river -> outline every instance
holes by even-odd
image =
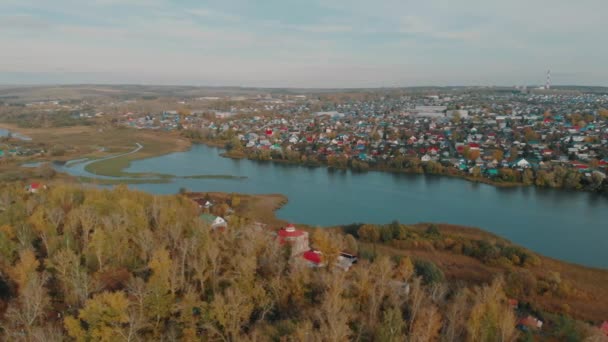
[[[173,182],[164,184],[138,184],[131,187],[158,194],[176,193],[182,186],[193,191],[215,191],[257,194],[280,193],[289,197],[289,203],[277,212],[277,217],[294,222],[323,226],[358,222],[385,223],[395,220],[406,223],[437,222],[479,227],[547,256],[588,266],[608,268],[608,199],[595,194],[528,187],[500,188],[454,178],[423,175],[392,174],[379,172],[355,173],[348,171],[329,171],[325,168],[312,168],[219,157],[220,149],[195,144],[191,150],[133,162],[126,172],[158,173],[185,176],[205,174],[221,174],[248,177],[244,179],[186,179],[176,178]]]
[[[15,132],[12,132],[8,130],[1,128],[0,129],[0,137],[6,137],[10,136],[20,140],[27,141],[31,141],[32,139],[28,137]]]

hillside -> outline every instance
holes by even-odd
[[[251,218],[239,208],[253,208],[246,203],[252,199],[235,195],[222,199],[207,197],[216,203],[211,212],[227,217],[228,227],[212,230],[199,215],[203,209],[185,195],[155,196],[118,187],[111,191],[57,184],[33,193],[25,192],[22,184],[4,184],[0,190],[0,286],[2,339],[35,341],[202,340],[240,341],[245,340],[327,341],[362,340],[388,341],[471,340],[476,341],[505,340],[538,336],[516,330],[516,317],[532,309],[514,310],[509,304],[504,279],[498,278],[474,285],[447,280],[434,263],[420,258],[390,257],[379,249],[375,255],[366,257],[365,246],[361,246],[361,260],[346,272],[334,266],[342,250],[360,249],[352,237],[333,230],[313,230],[310,240],[312,246],[322,253],[316,268],[279,242],[275,230]],[[548,316],[544,336],[585,338],[599,335],[599,330],[564,316]]]

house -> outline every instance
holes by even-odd
[[[37,193],[41,190],[46,189],[46,186],[39,183],[32,183],[26,187],[26,191],[33,194]]]
[[[608,335],[608,321],[604,321],[600,327],[600,329],[607,337]]]
[[[336,261],[335,266],[344,271],[348,271],[355,263],[357,263],[358,259],[357,257],[351,254],[343,252],[341,252]]]
[[[227,224],[226,220],[221,217],[212,215],[207,213],[203,213],[198,217],[210,226],[212,230],[221,230],[226,229],[228,225]]]
[[[320,251],[314,250],[309,250],[302,255],[302,257],[304,261],[307,266],[313,268],[324,267],[325,265],[322,260],[322,254]]]
[[[227,221],[223,218],[218,216],[218,217],[215,218],[211,225],[211,228],[214,230],[222,230],[227,228]]]
[[[528,168],[532,165],[524,158],[520,158],[520,159],[516,161],[514,165],[515,165],[520,168]]]
[[[518,300],[514,299],[508,299],[508,304],[511,309],[516,310],[518,307]]]
[[[427,162],[431,161],[431,157],[427,154],[425,154],[425,155],[421,157],[421,161],[423,162]]]
[[[308,232],[301,230],[296,229],[293,224],[288,224],[285,228],[281,228],[277,233],[279,242],[282,245],[287,245],[287,244],[291,246],[291,254],[296,255],[304,253],[310,250],[309,243],[309,236]]]
[[[539,330],[542,328],[543,322],[535,317],[529,315],[519,320],[517,325],[520,329],[525,330],[533,329],[535,330]]]

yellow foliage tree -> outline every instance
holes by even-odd
[[[129,318],[128,309],[129,305],[129,301],[124,292],[104,292],[86,301],[84,308],[79,311],[78,317],[69,316],[65,318],[64,325],[69,335],[77,341],[92,341],[90,340],[109,342],[121,340],[126,340],[125,335],[128,328]]]

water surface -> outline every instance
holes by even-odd
[[[215,191],[257,194],[280,193],[289,197],[289,203],[277,212],[278,217],[294,222],[323,226],[357,222],[386,223],[396,219],[405,223],[428,222],[440,222],[479,227],[499,235],[542,254],[563,260],[591,266],[608,268],[608,198],[593,194],[550,189],[522,188],[500,188],[447,177],[395,174],[377,172],[355,173],[348,171],[329,171],[325,168],[312,168],[223,158],[219,156],[221,150],[196,144],[191,150],[133,162],[126,172],[159,173],[180,176],[207,174],[221,174],[248,177],[244,179],[178,179],[166,184],[139,184],[132,187],[161,195],[175,193],[182,187],[195,191]]]

